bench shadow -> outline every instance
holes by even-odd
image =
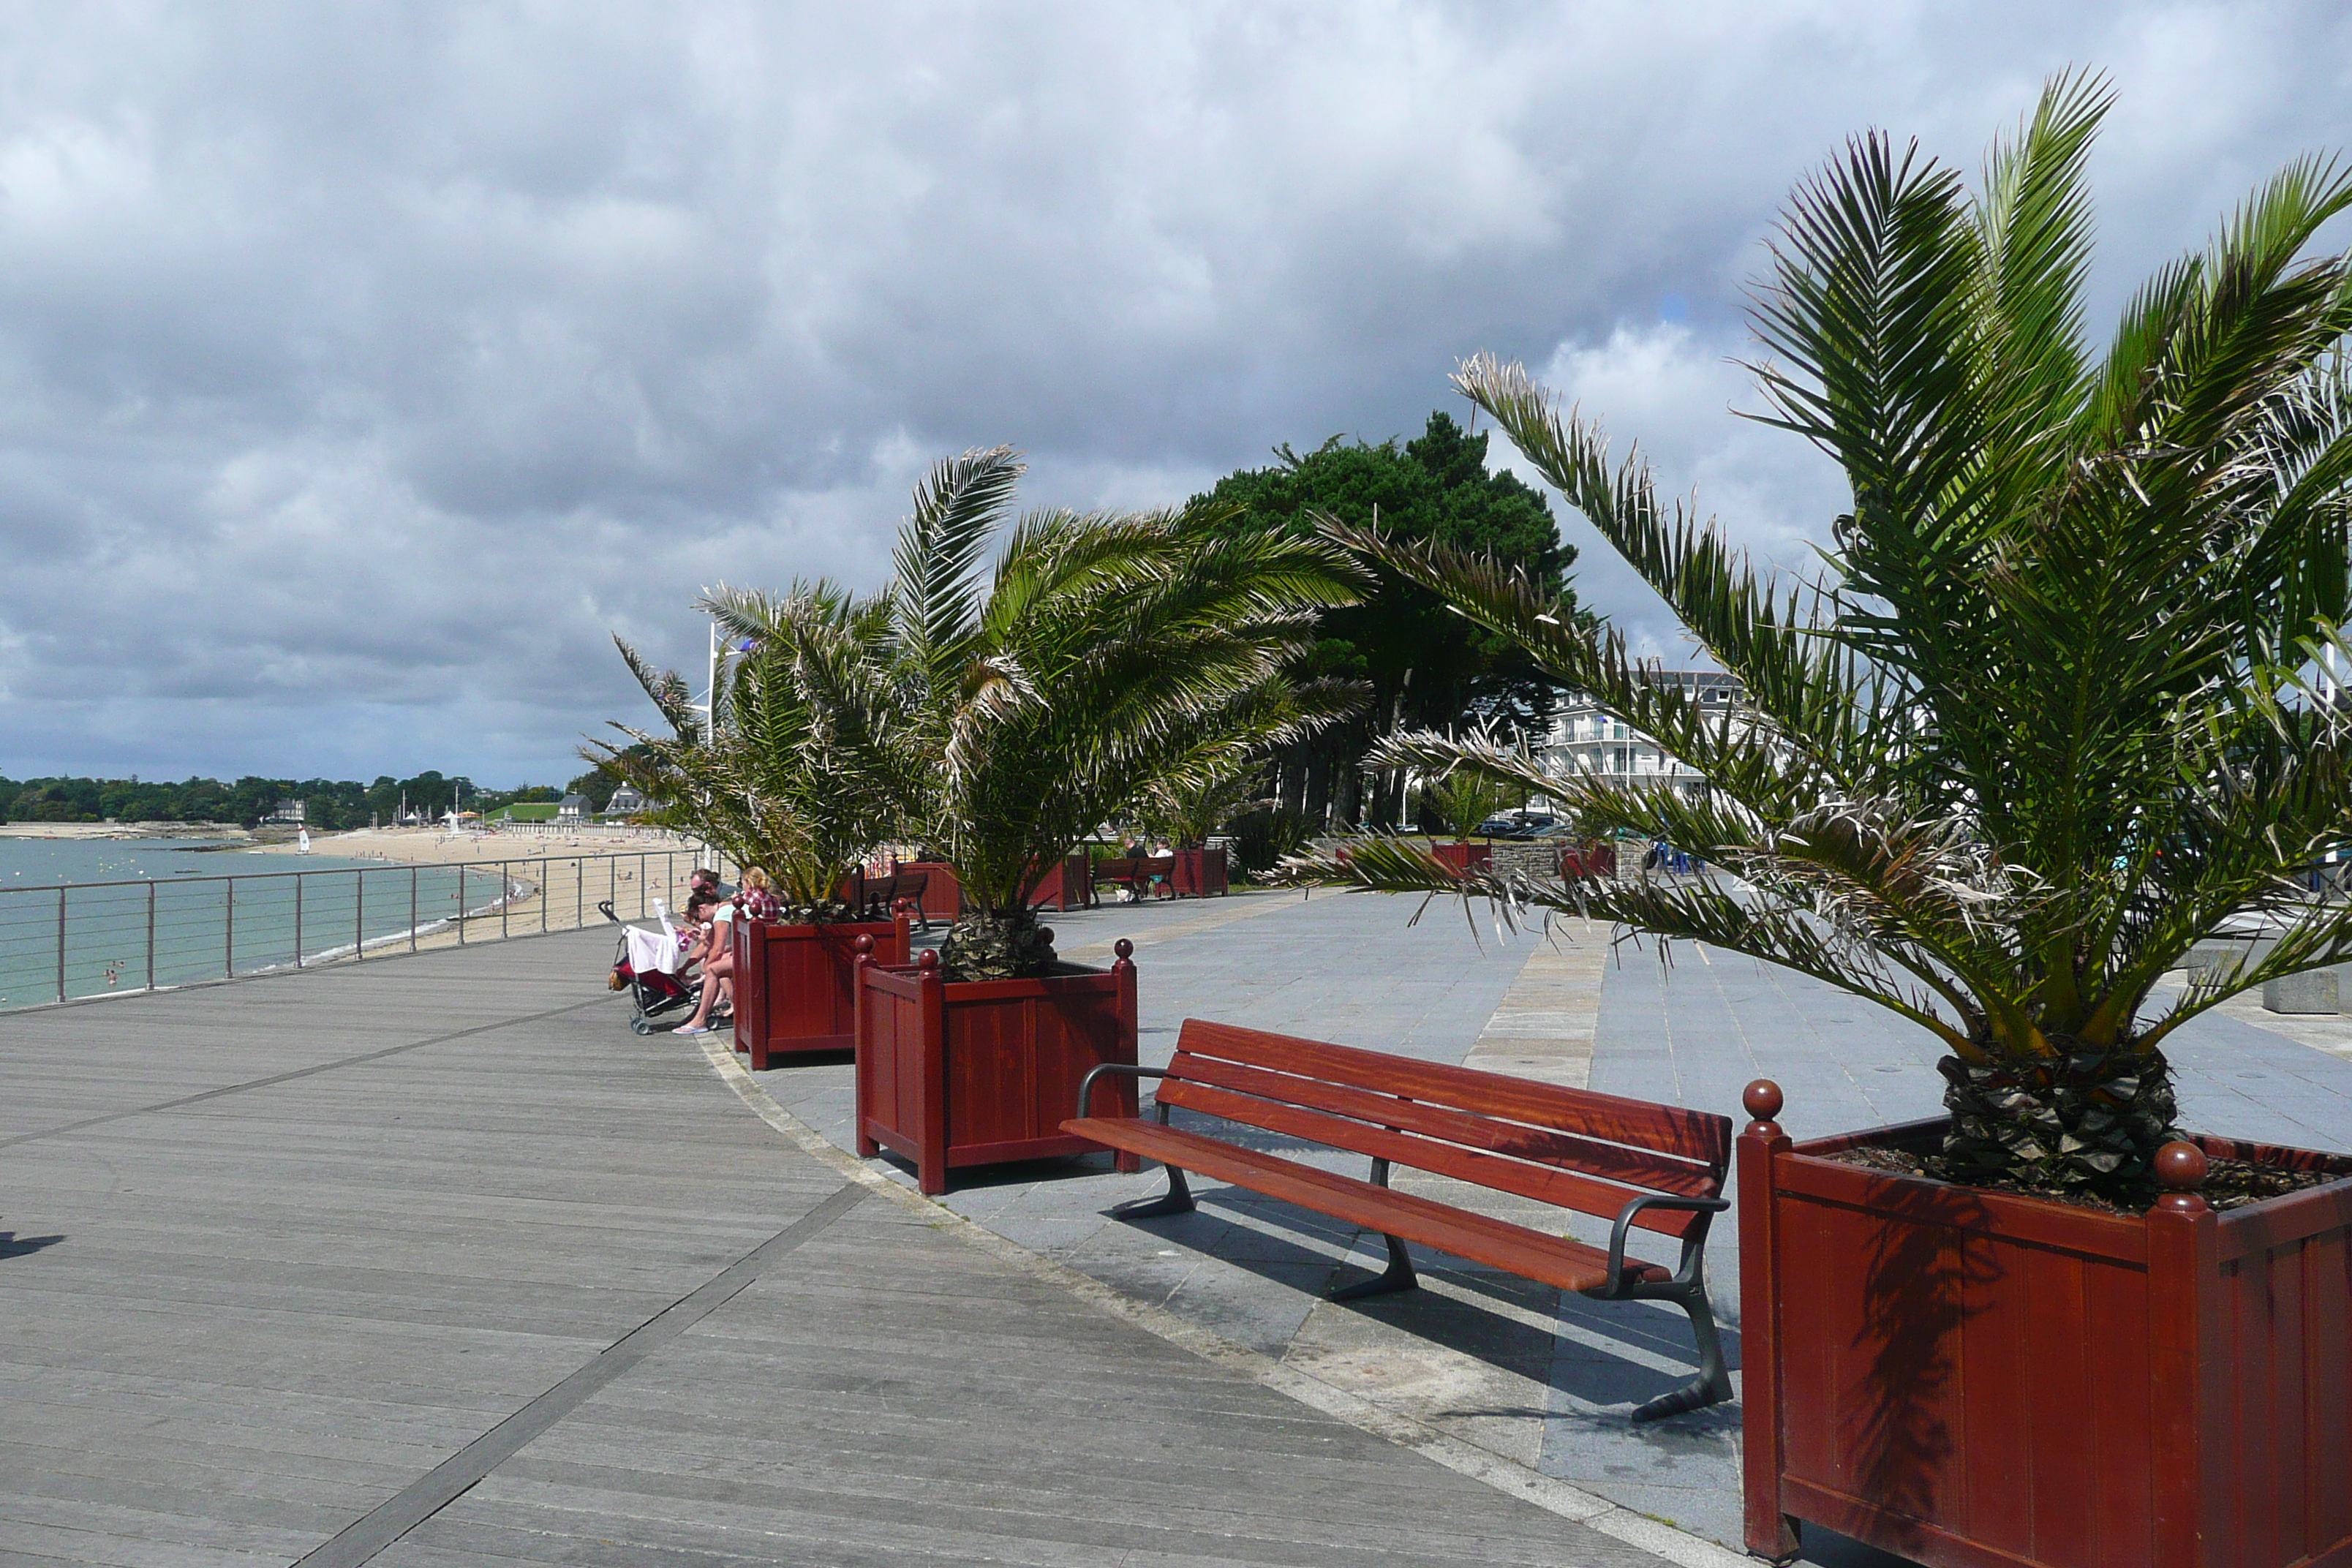
[[[1680,1311],[1644,1303],[1596,1301],[1416,1246],[1412,1256],[1425,1281],[1444,1281],[1449,1290],[1424,1289],[1344,1302],[1344,1309],[1591,1405],[1634,1406],[1687,1384],[1696,1373],[1697,1354],[1688,1321]],[[1289,1289],[1319,1268],[1328,1280],[1325,1290],[1377,1277],[1362,1261],[1367,1240],[1378,1247],[1376,1234],[1236,1188],[1196,1192],[1197,1210],[1190,1215],[1121,1223]],[[1554,1318],[1666,1360],[1685,1370],[1668,1373],[1532,1324],[1486,1303],[1507,1304],[1542,1320]],[[1726,1405],[1662,1423],[1657,1430],[1716,1427],[1737,1419],[1737,1405]],[[1545,1416],[1549,1410],[1493,1408],[1459,1410],[1463,1415]],[[1737,1331],[1722,1330],[1733,1366],[1738,1365]],[[1346,1262],[1307,1244],[1310,1240],[1350,1252]]]
[[[68,1238],[62,1234],[41,1236],[20,1237],[16,1232],[0,1231],[0,1258],[29,1255],[62,1242]]]

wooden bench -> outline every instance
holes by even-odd
[[[1156,880],[1163,897],[1174,898],[1173,878],[1175,856],[1102,859],[1094,863],[1092,880],[1094,887],[1099,888],[1107,883],[1126,888],[1135,900],[1141,901],[1149,896]]]
[[[895,915],[903,901],[911,904],[910,914],[919,929],[928,931],[930,923],[922,911],[922,903],[930,876],[928,872],[894,871],[886,878],[870,878],[861,869],[844,881],[836,895],[860,914],[877,904]]]
[[[1732,1131],[1727,1117],[1189,1018],[1166,1070],[1105,1064],[1087,1073],[1067,1132],[1168,1166],[1167,1195],[1120,1205],[1112,1213],[1133,1219],[1192,1210],[1186,1171],[1244,1187],[1384,1235],[1391,1261],[1384,1275],[1333,1292],[1338,1300],[1416,1287],[1410,1242],[1600,1300],[1663,1300],[1681,1307],[1692,1321],[1702,1369],[1694,1383],[1643,1405],[1633,1419],[1650,1421],[1727,1400],[1732,1392],[1704,1279],[1705,1242],[1713,1215],[1729,1206],[1721,1197]],[[1614,1221],[1607,1249],[1389,1187],[1390,1169],[1399,1164]],[[1370,1158],[1370,1179],[1358,1179],[1169,1123],[1173,1107]],[[1159,1079],[1156,1119],[1088,1116],[1094,1082],[1106,1072]],[[1624,1256],[1629,1227],[1676,1237],[1682,1245],[1677,1271]]]

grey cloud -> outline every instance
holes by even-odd
[[[908,486],[936,452],[1009,439],[1032,454],[1031,500],[1159,505],[1281,443],[1416,429],[1460,356],[1484,347],[1550,367],[1761,550],[1784,552],[1817,531],[1835,483],[1730,422],[1743,286],[1789,182],[1865,124],[1886,123],[1966,163],[2068,61],[2107,66],[2123,97],[2098,164],[2108,291],[2206,232],[2221,206],[2286,155],[2341,142],[2352,26],[2329,6],[1276,6],[481,5],[39,8],[0,32],[0,771],[248,769],[369,775],[431,765],[499,780],[562,773],[576,735],[636,706],[605,638],[615,628],[676,662],[699,653],[688,604],[700,585],[821,574],[878,583]],[[1612,563],[1587,556],[1584,592],[1664,647],[1673,631]]]

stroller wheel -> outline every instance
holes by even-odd
[[[650,1020],[640,1015],[631,1016],[630,1026],[633,1032],[640,1037],[648,1036],[654,1031],[654,1026]]]

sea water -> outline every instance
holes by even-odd
[[[64,928],[62,989],[68,998],[221,978],[348,955],[355,949],[402,945],[466,913],[492,909],[511,891],[497,869],[407,866],[316,856],[297,858],[197,840],[0,839],[0,1009],[57,1001],[60,990],[59,931]]]

